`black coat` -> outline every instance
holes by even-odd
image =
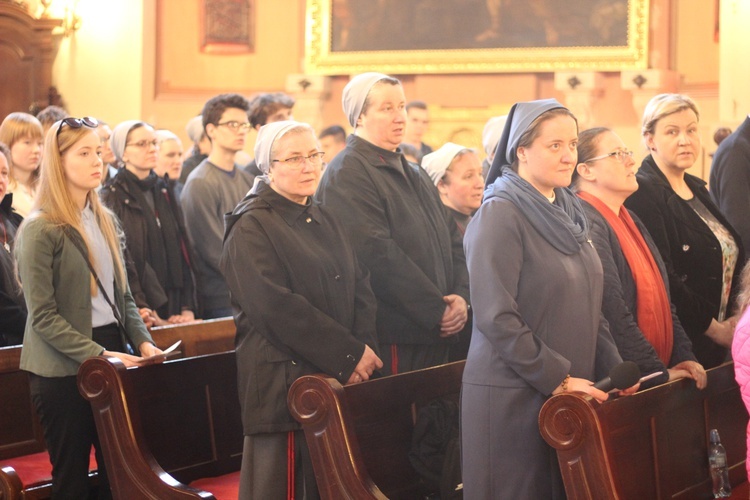
[[[710,193],[719,208],[741,236],[747,258],[750,251],[750,117],[747,117],[743,123],[728,137],[721,144],[714,155],[710,175]]]
[[[138,307],[147,307],[157,310],[160,316],[165,319],[174,314],[179,314],[182,309],[188,309],[200,316],[196,306],[194,278],[191,267],[192,257],[184,226],[183,215],[173,190],[173,185],[162,178],[158,179],[153,191],[155,196],[165,197],[171,209],[169,214],[160,214],[160,220],[170,216],[176,225],[180,250],[183,286],[178,289],[171,289],[159,280],[156,272],[148,262],[149,249],[146,217],[155,217],[150,207],[144,207],[139,204],[135,195],[131,191],[139,188],[131,186],[125,177],[134,175],[122,168],[111,182],[100,191],[101,201],[116,214],[120,221],[126,242],[126,266],[132,294]]]
[[[221,268],[229,288],[237,329],[236,344],[239,392],[245,434],[286,431],[299,428],[287,409],[287,392],[292,383],[302,375],[324,372],[345,384],[361,358],[367,344],[377,352],[375,329],[375,301],[366,271],[361,268],[341,226],[326,211],[315,204],[299,205],[285,198],[262,182],[256,194],[249,194],[225,219],[226,230],[221,260]]]
[[[468,277],[461,234],[428,175],[424,170],[407,162],[401,153],[383,149],[351,134],[344,150],[336,156],[326,169],[316,195],[323,205],[342,222],[353,244],[359,260],[370,270],[372,287],[378,302],[377,317],[378,340],[381,344],[431,344],[456,341],[441,339],[439,324],[445,310],[444,295],[457,294],[469,302]]]
[[[664,374],[643,384],[642,389],[666,382],[668,378],[667,368],[687,360],[695,361],[691,343],[678,318],[676,308],[672,303],[666,267],[652,238],[636,214],[631,213],[632,218],[643,236],[656,262],[665,285],[667,296],[670,301],[673,327],[673,346],[669,366],[665,366],[659,358],[654,348],[646,339],[637,322],[637,291],[631,268],[626,259],[619,241],[613,229],[601,213],[589,203],[583,200],[581,202],[590,224],[590,237],[602,263],[604,274],[604,289],[602,301],[602,311],[609,324],[610,332],[624,361],[630,360],[637,363],[643,376],[662,370]]]
[[[0,204],[0,214],[4,240],[0,244],[7,242],[10,248],[10,252],[0,247],[0,294],[0,347],[22,344],[27,316],[27,310],[22,290],[17,280],[15,271],[16,265],[12,253],[14,246],[16,232],[23,219],[12,207],[12,194],[6,194]]]
[[[723,260],[721,245],[710,229],[688,204],[673,191],[666,177],[649,154],[644,160],[637,174],[639,189],[625,201],[625,205],[639,216],[655,242],[667,269],[672,297],[679,318],[693,345],[693,350],[699,362],[707,369],[722,363],[727,355],[727,350],[711,341],[704,333],[719,312],[722,292]],[[685,181],[693,193],[732,235],[739,248],[738,261],[734,271],[728,314],[733,314],[736,295],[739,289],[739,276],[745,263],[744,250],[739,236],[713,202],[702,180],[689,174],[685,174]]]

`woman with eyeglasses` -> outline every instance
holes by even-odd
[[[313,130],[309,125],[292,121],[268,123],[260,128],[255,147],[255,158],[263,176],[257,178],[255,187],[225,219],[225,235],[221,266],[229,287],[237,330],[236,347],[240,397],[244,434],[244,443],[239,498],[287,498],[289,490],[299,499],[319,498],[312,466],[303,433],[287,409],[287,393],[292,383],[302,375],[323,371],[343,384],[366,381],[383,364],[376,354],[375,310],[376,304],[367,273],[359,264],[345,231],[326,209],[312,199],[320,178],[323,155]]]
[[[10,148],[11,154],[9,159],[10,173],[9,192],[13,194],[13,207],[22,217],[26,217],[31,211],[36,193],[39,175],[39,169],[42,158],[44,137],[42,126],[38,119],[28,113],[16,112],[8,115],[0,125],[0,141],[6,144]]]
[[[96,131],[97,122],[89,118],[67,118],[54,124],[47,134],[37,197],[32,212],[22,225],[17,236],[15,252],[29,315],[26,325],[20,363],[21,369],[28,371],[32,399],[41,422],[52,466],[52,497],[58,499],[89,499],[89,459],[92,443],[95,447],[98,470],[98,498],[111,498],[107,476],[90,405],[77,391],[76,377],[80,364],[90,357],[104,355],[118,358],[127,366],[135,366],[142,358],[125,353],[130,348],[144,356],[152,356],[162,352],[154,346],[129,290],[115,216],[100,204],[96,191],[102,176],[101,143]]]
[[[739,236],[711,199],[704,181],[686,172],[700,159],[701,148],[698,108],[689,97],[678,94],[661,94],[653,98],[646,106],[642,122],[642,135],[650,153],[644,160],[636,176],[640,188],[626,200],[625,205],[639,216],[653,238],[666,265],[672,297],[680,321],[691,341],[698,361],[706,368],[715,367],[728,359],[736,321],[734,305],[739,283],[739,276],[745,261],[742,243]]]
[[[110,139],[111,147],[118,161],[124,164],[110,184],[102,188],[100,195],[103,201],[120,219],[127,243],[128,275],[135,299],[145,320],[157,325],[183,323],[195,320],[194,312],[196,308],[191,260],[182,214],[172,186],[154,172],[158,158],[158,139],[153,127],[141,121],[126,121],[115,126]]]
[[[579,197],[590,224],[590,236],[600,258],[604,272],[604,287],[602,310],[623,360],[636,361],[643,375],[661,371],[662,375],[641,385],[641,389],[683,377],[693,378],[700,389],[706,386],[706,373],[692,352],[692,345],[683,328],[671,302],[666,268],[656,245],[638,217],[622,206],[628,197],[639,188],[635,175],[636,167],[633,154],[616,134],[607,128],[593,128],[580,133],[578,145],[578,164],[573,176],[573,186]]]

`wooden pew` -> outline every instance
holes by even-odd
[[[212,484],[228,484],[236,499],[241,461],[243,436],[237,387],[235,353],[229,352],[170,361],[160,364],[128,369],[116,358],[94,357],[83,363],[78,374],[79,391],[91,402],[113,493],[115,499],[152,498],[156,499],[215,498],[209,493],[187,485],[199,479],[235,473],[229,479],[222,477]],[[211,480],[204,480],[199,483],[210,491]]]
[[[291,387],[288,399],[291,414],[302,424],[313,462],[316,480],[323,499],[406,499],[423,498],[426,492],[418,475],[408,460],[412,433],[418,409],[437,398],[454,398],[457,402],[465,361],[461,361],[436,367],[373,380],[358,384],[343,386],[335,379],[322,375],[301,376]]]
[[[0,498],[4,500],[18,500],[25,494],[25,498],[49,498],[51,491],[51,467],[44,442],[43,433],[30,396],[28,373],[19,369],[21,346],[0,347]]]
[[[683,379],[647,390],[630,397],[618,398],[600,405],[584,393],[570,393],[552,397],[544,405],[539,416],[540,431],[547,442],[557,450],[568,499],[687,499],[712,498],[712,485],[707,461],[710,429],[718,429],[727,453],[734,498],[748,499],[748,486],[745,466],[747,414],[734,378],[733,362],[708,370],[708,387],[702,391],[697,390],[692,380]]]
[[[172,325],[151,328],[150,332],[155,343],[159,348],[164,349],[172,345],[178,340],[183,340],[180,347],[181,357],[191,357],[235,350],[234,341],[236,330],[235,324],[232,317],[206,320],[188,324]]]
[[[42,429],[30,398],[28,374],[19,368],[21,346],[0,348],[0,499],[35,498],[48,498],[51,491],[51,467],[46,451]],[[180,338],[183,342],[180,347],[181,358],[234,350],[235,323],[231,317],[183,325],[174,325],[152,328],[151,333],[155,342],[161,348],[167,348]],[[94,483],[96,475],[93,471],[91,476]]]

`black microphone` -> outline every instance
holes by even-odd
[[[625,361],[613,367],[610,371],[609,376],[595,383],[593,387],[606,392],[616,389],[623,390],[635,385],[639,381],[640,371],[637,364],[631,361]]]

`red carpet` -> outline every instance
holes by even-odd
[[[43,481],[51,481],[51,476],[52,466],[50,462],[48,453],[45,451],[39,453],[12,458],[0,461],[0,468],[7,466],[13,467],[24,485],[32,484]],[[94,451],[92,446],[90,457],[90,461],[89,470],[96,470],[96,463]]]
[[[240,472],[238,471],[233,473],[211,478],[203,478],[190,483],[191,487],[209,492],[213,494],[217,500],[236,500],[238,496]]]

